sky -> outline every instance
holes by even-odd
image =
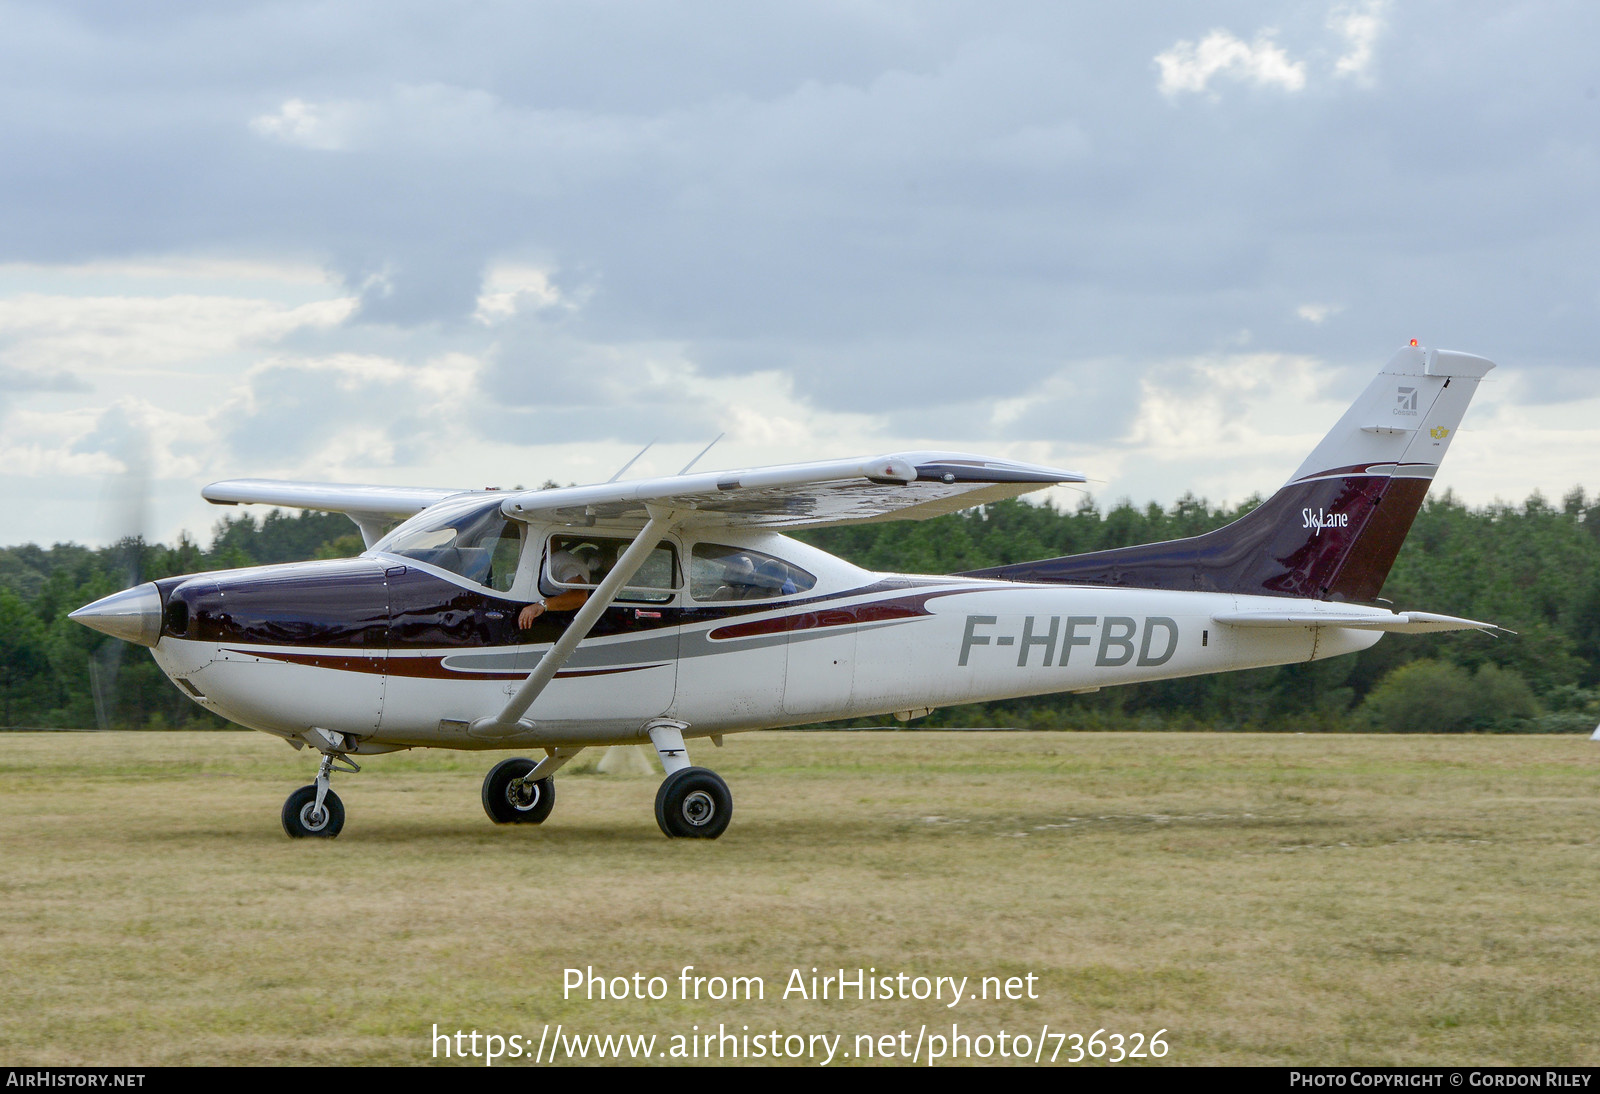
[[[208,538],[220,511],[198,497],[204,483],[229,476],[472,487],[603,481],[652,440],[629,476],[672,474],[721,432],[701,470],[938,447],[1005,455],[1085,472],[1096,500],[1170,503],[1188,491],[1220,505],[1276,489],[1394,351],[1411,339],[1496,360],[1436,483],[1474,504],[1600,488],[1600,201],[1600,8],[1592,4],[1401,0],[1152,4],[953,2],[576,3],[0,2],[0,543],[107,542],[139,525],[149,539]]]

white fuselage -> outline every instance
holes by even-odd
[[[242,725],[294,739],[314,728],[350,735],[365,753],[418,746],[476,749],[639,742],[648,722],[663,716],[686,724],[689,737],[848,718],[923,711],[930,708],[1308,661],[1365,649],[1381,635],[1338,627],[1249,629],[1214,623],[1218,613],[1285,609],[1288,598],[871,573],[779,534],[723,531],[716,538],[781,557],[816,576],[815,588],[756,601],[701,603],[682,580],[667,600],[617,604],[607,610],[637,629],[589,637],[528,711],[532,730],[488,740],[470,735],[469,725],[501,708],[552,642],[337,648],[292,642],[210,641],[164,635],[152,650],[162,669],[199,703]],[[470,592],[482,589],[448,571],[380,554],[370,556],[374,575],[401,563]],[[678,535],[671,544],[686,558],[696,540]]]

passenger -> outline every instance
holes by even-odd
[[[798,591],[797,586],[789,572],[789,567],[779,559],[769,558],[762,563],[758,571],[764,586],[770,591],[768,595],[789,595]]]
[[[547,611],[575,611],[588,600],[589,591],[584,589],[571,589],[554,596],[538,600],[525,606],[518,615],[518,627],[524,630],[530,628],[537,619]],[[563,584],[587,584],[592,582],[591,571],[593,560],[564,551],[558,551],[552,556],[549,571],[553,580]]]

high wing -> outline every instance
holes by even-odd
[[[396,520],[411,516],[444,499],[468,492],[460,489],[329,483],[315,483],[262,479],[233,479],[215,482],[203,488],[201,496],[215,504],[266,504],[291,508],[345,513],[358,527],[368,548],[380,538],[384,529]]]
[[[598,520],[644,526],[652,506],[681,513],[680,524],[760,526],[782,528],[928,518],[1062,484],[1087,481],[1080,473],[1004,459],[963,453],[930,451],[794,464],[508,493],[501,510],[512,519],[586,525]],[[360,527],[369,547],[393,519],[409,517],[447,498],[474,492],[460,489],[348,484],[328,484],[262,479],[234,479],[211,483],[201,495],[215,504],[260,504],[345,513]]]
[[[910,452],[867,458],[802,463],[513,493],[506,497],[501,510],[515,520],[581,524],[599,521],[645,524],[651,508],[678,511],[684,524],[784,528],[929,518],[1060,484],[1086,482],[1080,473],[963,452]]]

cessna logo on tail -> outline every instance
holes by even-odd
[[[1314,535],[1318,535],[1326,528],[1348,528],[1348,514],[1342,513],[1330,513],[1319,508],[1318,510],[1302,509],[1303,529],[1315,529]]]
[[[1409,386],[1400,386],[1397,390],[1397,404],[1393,411],[1394,415],[1415,416],[1418,412],[1418,388]]]

